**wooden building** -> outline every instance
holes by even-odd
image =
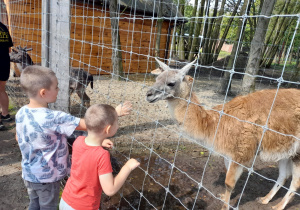
[[[71,15],[70,19],[71,23],[70,36],[70,65],[73,67],[79,67],[89,71],[93,74],[106,73],[111,71],[112,44],[111,43],[111,28],[109,8],[107,1],[103,0],[95,1],[82,1],[71,0]],[[154,66],[155,41],[157,37],[157,23],[158,1],[130,0],[121,0],[119,7],[120,14],[119,19],[119,30],[122,53],[123,69],[124,73],[144,73],[152,71]],[[34,48],[29,52],[34,62],[38,64],[41,64],[42,22],[42,0],[0,0],[1,6],[2,21],[7,23],[10,27],[12,37],[15,46],[20,45],[23,47]],[[168,58],[169,54],[169,47],[171,43],[174,25],[174,22],[179,23],[184,21],[176,5],[172,3],[172,0],[164,0],[162,4],[163,14],[164,19],[161,33],[160,50],[160,58]],[[8,15],[4,15],[6,11]]]

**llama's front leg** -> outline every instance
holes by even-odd
[[[225,193],[223,197],[225,202],[222,208],[222,210],[229,209],[230,199],[231,193],[234,188],[237,181],[242,173],[243,169],[242,166],[239,165],[233,162],[232,161],[227,172],[225,182],[226,189]]]
[[[279,161],[279,166],[278,164],[279,170],[279,176],[274,186],[271,190],[265,197],[261,197],[257,198],[257,201],[262,204],[268,204],[269,202],[283,185],[284,185],[285,181],[290,177],[292,170],[292,160],[284,159]]]
[[[229,166],[230,168],[231,160],[227,158],[226,158],[224,158],[225,170],[226,174],[227,173]]]
[[[90,99],[88,95],[87,95],[85,91],[83,93],[83,98],[84,104],[86,107],[90,107]]]
[[[295,193],[300,186],[300,156],[298,156],[292,159],[293,164],[292,165],[292,181],[290,187],[288,191],[280,203],[279,203],[275,206],[272,207],[273,209],[280,210],[284,209],[286,206],[292,199]]]

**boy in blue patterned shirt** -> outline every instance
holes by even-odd
[[[66,176],[70,167],[70,162],[68,156],[68,150],[66,137],[71,135],[74,130],[87,130],[84,119],[77,118],[71,115],[61,111],[57,111],[48,109],[48,104],[56,101],[57,95],[59,90],[58,86],[58,82],[54,72],[48,68],[37,66],[28,66],[21,74],[20,82],[22,87],[28,96],[30,100],[29,104],[22,107],[16,114],[16,136],[22,155],[22,176],[30,198],[29,210],[43,209],[48,210],[56,210],[58,205],[60,188],[59,187],[60,181]],[[116,109],[119,116],[130,114],[132,104],[126,101],[123,106],[119,105]]]

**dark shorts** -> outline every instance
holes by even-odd
[[[0,81],[7,81],[9,77],[10,73],[10,59],[9,54],[7,49],[7,52],[1,52],[0,50]]]

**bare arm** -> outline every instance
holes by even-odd
[[[75,130],[82,130],[86,131],[87,130],[86,126],[85,121],[84,119],[80,119],[79,125],[77,126]]]
[[[122,116],[128,115],[130,114],[132,110],[132,106],[131,102],[127,101],[123,102],[125,103],[120,104],[115,108],[117,113],[119,117]]]
[[[113,177],[112,173],[101,175],[99,177],[100,183],[105,194],[109,196],[111,196],[118,192],[121,187],[122,187],[130,173],[133,170],[141,164],[136,160],[134,159],[130,159],[122,168],[118,175],[115,177]]]
[[[18,138],[16,133],[15,138],[18,143]]]

